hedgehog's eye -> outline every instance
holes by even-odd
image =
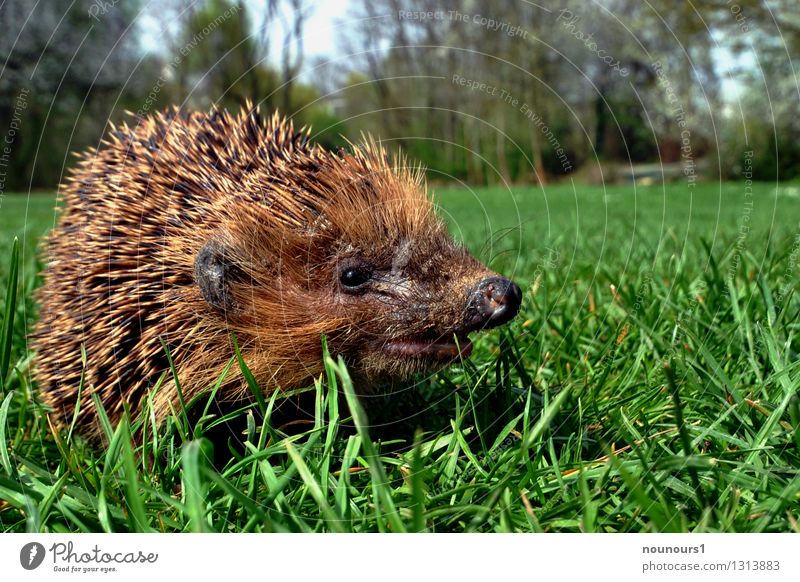
[[[362,266],[349,266],[342,269],[339,278],[342,285],[345,290],[350,292],[362,289],[369,281],[371,277],[371,271],[368,267]]]

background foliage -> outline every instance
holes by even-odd
[[[434,0],[355,0],[342,4],[334,54],[306,54],[309,19],[319,7],[303,0],[205,0],[170,0],[153,5],[141,1],[55,0],[30,7],[25,0],[6,0],[0,10],[0,60],[0,127],[11,123],[16,97],[27,91],[27,105],[10,162],[5,191],[55,187],[69,161],[66,153],[97,145],[109,122],[125,119],[124,110],[147,114],[174,103],[200,109],[215,103],[236,108],[248,97],[313,125],[317,139],[333,147],[368,130],[428,165],[433,178],[481,183],[535,183],[573,173],[596,182],[604,168],[606,181],[617,167],[646,162],[681,163],[682,130],[689,128],[692,160],[702,160],[699,170],[706,179],[741,177],[743,151],[755,150],[753,177],[764,180],[793,178],[800,167],[797,77],[790,63],[800,50],[800,23],[792,0],[726,2],[722,0],[691,2],[618,0],[528,3],[506,0],[486,4],[468,0],[444,7]],[[498,89],[496,94],[452,82],[454,74]],[[557,138],[557,145],[523,113],[526,104]],[[559,159],[558,147],[567,152],[569,171]],[[677,125],[677,110],[687,126]]]

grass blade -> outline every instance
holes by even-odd
[[[182,488],[185,498],[186,513],[189,519],[189,527],[191,531],[199,533],[209,531],[207,520],[204,500],[206,495],[206,489],[202,482],[201,473],[203,446],[203,441],[195,440],[184,444],[181,457],[182,469]]]
[[[5,393],[12,346],[13,327],[16,308],[19,264],[19,253],[20,247],[18,238],[15,237],[12,248],[9,270],[2,330],[0,330],[0,393]]]
[[[341,357],[337,363],[331,363],[340,379],[351,414],[358,433],[361,438],[363,448],[372,480],[373,490],[375,497],[375,505],[379,527],[382,523],[382,515],[385,511],[386,517],[394,532],[405,532],[406,528],[400,517],[389,489],[388,480],[383,467],[368,433],[366,415],[356,394],[350,376]]]

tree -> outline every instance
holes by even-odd
[[[101,12],[98,4],[89,0],[56,0],[32,4],[24,0],[7,0],[0,5],[0,117],[4,132],[18,116],[5,184],[7,189],[51,186],[60,180],[69,150],[96,144],[96,140],[104,128],[119,88],[124,85],[136,66],[134,38],[131,29],[137,6],[135,2],[111,6]],[[20,95],[25,106],[20,116]]]

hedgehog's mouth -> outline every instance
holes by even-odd
[[[392,356],[408,358],[420,358],[444,361],[452,361],[461,358],[468,358],[472,351],[472,343],[466,334],[432,335],[415,335],[389,341],[385,346],[386,352]]]

